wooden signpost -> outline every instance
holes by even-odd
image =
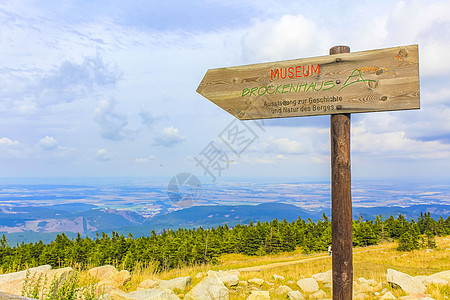
[[[350,48],[346,46],[337,46],[330,49],[330,55],[312,58],[276,62],[208,70],[196,91],[240,120],[247,120],[322,115],[330,115],[331,152],[332,236],[333,299],[352,300],[353,271],[352,258],[352,215],[350,149],[350,113],[420,109],[418,46],[412,45],[384,49],[350,53]]]

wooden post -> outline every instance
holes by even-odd
[[[350,147],[350,113],[344,114],[332,114],[330,120],[331,148],[331,169],[332,219],[332,260],[333,282],[333,300],[352,300],[353,273],[352,250],[352,215],[351,182]],[[330,55],[334,55],[342,53],[349,53],[351,49],[347,46],[335,46],[330,49]],[[338,58],[335,62],[339,63]]]

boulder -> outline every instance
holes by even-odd
[[[119,287],[119,286],[123,286],[123,285],[131,280],[131,276],[128,270],[123,270],[113,275],[109,278],[113,281],[115,287],[116,286]]]
[[[387,292],[383,295],[380,297],[380,300],[395,300],[396,298],[390,291],[388,292]]]
[[[43,266],[39,267],[30,269],[28,277],[29,283],[27,285],[31,288],[32,285],[40,281],[39,289],[48,291],[53,281],[56,286],[57,290],[69,277],[73,275],[74,270],[69,267],[58,269],[51,270],[49,266]],[[22,271],[3,275],[8,275],[12,274],[12,276],[6,276],[2,279],[5,280],[0,285],[0,292],[3,292],[15,295],[21,295],[22,291],[26,278],[26,272]],[[14,278],[16,279],[10,281],[6,281],[6,278],[12,279]]]
[[[239,271],[232,270],[226,271],[211,271],[211,270],[206,274],[211,275],[213,274],[217,275],[220,280],[227,286],[235,286],[239,284],[239,275],[240,275]]]
[[[256,284],[256,285],[260,286],[265,282],[264,279],[256,278],[251,278],[253,279],[250,279],[249,278],[248,283],[252,284]]]
[[[386,285],[385,283],[380,283],[382,282],[378,283],[374,288],[374,292],[375,291],[379,292],[383,290]]]
[[[270,296],[269,291],[252,291],[250,295],[247,298],[247,300],[270,300]]]
[[[366,279],[363,277],[359,277],[357,280],[358,283],[361,284],[365,284],[371,286],[376,286],[377,284],[377,282],[373,279]]]
[[[131,280],[131,276],[128,270],[123,270],[111,276],[106,279],[102,280],[98,283],[98,286],[102,286],[109,285],[116,287],[118,287],[122,286]]]
[[[244,287],[246,287],[250,284],[246,281],[239,281],[238,285]]]
[[[98,285],[96,286],[96,290],[95,294],[97,295],[108,294],[112,294],[110,293],[114,290],[118,290],[118,288],[114,286],[105,284],[107,285],[98,286],[100,285]]]
[[[436,278],[437,278],[449,281],[450,283],[450,270],[446,270],[448,271],[444,271],[437,273],[433,274],[427,277]]]
[[[292,291],[288,293],[288,298],[291,300],[305,300],[304,296],[302,295],[300,291]]]
[[[303,292],[309,293],[313,293],[319,290],[319,286],[317,282],[314,278],[307,278],[303,279],[299,279],[301,280],[297,281],[297,284]]]
[[[51,269],[51,265],[43,265],[41,266],[27,269],[22,271],[4,274],[0,274],[0,285],[1,285],[6,282],[9,282],[17,280],[22,280],[26,278],[28,271],[29,277],[32,277],[34,274],[44,272],[42,271],[47,271]]]
[[[54,284],[57,291],[64,283],[64,282],[74,275],[74,270],[70,267],[66,267],[64,268],[45,271],[42,273],[45,278],[47,278],[47,282],[44,289],[48,290],[52,284]]]
[[[180,277],[168,280],[163,280],[159,281],[158,287],[161,289],[166,289],[183,291],[186,287],[186,286],[191,284],[191,279],[190,275],[185,277]]]
[[[185,300],[229,300],[229,291],[218,277],[217,275],[213,274],[208,276],[203,279],[188,292],[185,296]]]
[[[287,294],[292,291],[293,291],[290,287],[283,285],[281,286],[279,286],[275,291],[274,290],[275,294],[279,295],[283,295]]]
[[[430,296],[432,295],[426,294],[415,294],[417,295],[412,295],[404,296],[397,299],[406,300],[433,300],[435,299]]]
[[[140,283],[138,287],[143,289],[147,289],[154,288],[158,286],[158,282],[150,279],[145,279]]]
[[[354,291],[358,293],[369,293],[373,292],[374,289],[373,286],[367,285],[369,284],[363,283],[365,284],[360,284],[354,285]]]
[[[0,292],[0,299],[5,300],[35,300],[35,298],[32,298],[24,297],[16,295],[8,294]]]
[[[318,290],[314,292],[315,293],[310,294],[308,299],[314,300],[315,299],[323,299],[327,297],[327,294],[322,290]]]
[[[110,300],[177,300],[181,299],[170,290],[154,289],[146,289],[144,290],[137,291],[126,293],[120,290],[113,290],[110,295]]]
[[[278,280],[283,281],[285,280],[285,277],[281,276],[282,275],[273,274],[273,276],[272,276],[274,280]]]
[[[414,277],[422,281],[423,284],[428,287],[428,286],[433,285],[444,286],[448,285],[449,282],[446,280],[441,278],[428,276],[423,276],[419,275]]]
[[[103,265],[105,266],[96,267],[89,270],[88,269],[88,274],[93,277],[99,280],[99,281],[104,280],[118,273],[118,271],[114,266],[110,265]]]
[[[421,281],[420,279],[413,277],[409,275],[392,269],[387,269],[387,280],[389,283],[398,285],[404,291],[409,295],[422,294],[426,291],[426,287]]]
[[[363,300],[369,298],[369,295],[365,293],[356,293],[353,297],[354,300]]]
[[[318,273],[311,276],[313,278],[318,282],[327,283],[331,283],[332,281],[332,270],[328,270],[328,271],[322,273]]]

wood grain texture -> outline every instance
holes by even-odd
[[[208,70],[197,90],[200,94],[239,119],[258,119],[350,113],[420,109],[418,45],[406,46],[360,52],[348,53],[294,60]],[[308,70],[301,68],[320,65],[320,72],[313,72],[312,67]],[[272,75],[275,70],[279,70],[284,77]],[[300,75],[289,78],[291,74]]]
[[[330,124],[331,142],[331,179],[332,185],[331,189],[332,193],[332,250],[333,254],[332,259],[333,281],[333,299],[338,299],[347,300],[352,299],[353,269],[352,259],[353,257],[352,246],[352,209],[351,186],[350,140],[350,114],[336,114],[331,116]]]
[[[351,145],[350,140],[351,114],[335,114],[330,116],[331,167],[331,174],[332,222],[332,248],[333,254],[332,259],[333,281],[333,299],[340,300],[351,300],[353,291],[352,287],[353,283],[353,261],[352,228],[352,209],[351,186],[351,160],[350,151]],[[350,48],[346,46],[336,46],[330,49],[330,55],[337,55],[350,52]]]

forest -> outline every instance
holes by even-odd
[[[56,267],[75,266],[83,268],[112,264],[131,271],[137,263],[155,263],[160,270],[209,263],[217,263],[220,255],[230,253],[241,253],[247,255],[261,255],[292,251],[300,247],[304,253],[325,251],[331,243],[331,221],[324,213],[322,218],[316,222],[299,218],[292,222],[273,220],[269,222],[251,222],[247,225],[237,225],[230,229],[227,224],[215,228],[205,229],[201,227],[193,229],[164,230],[158,234],[153,230],[148,236],[135,238],[130,234],[126,237],[113,231],[110,237],[106,232],[93,238],[83,237],[79,234],[77,238],[69,239],[64,233],[60,234],[49,245],[40,241],[36,243],[20,244],[10,247],[4,234],[0,241],[0,267],[2,272],[10,272],[46,264]],[[377,244],[384,240],[397,240],[399,251],[410,251],[421,247],[428,248],[436,247],[434,236],[450,235],[450,217],[444,218],[440,217],[437,221],[430,217],[430,213],[421,213],[417,221],[413,219],[408,222],[402,214],[395,218],[391,216],[384,220],[380,215],[373,221],[360,218],[353,221],[353,246],[367,246]]]

